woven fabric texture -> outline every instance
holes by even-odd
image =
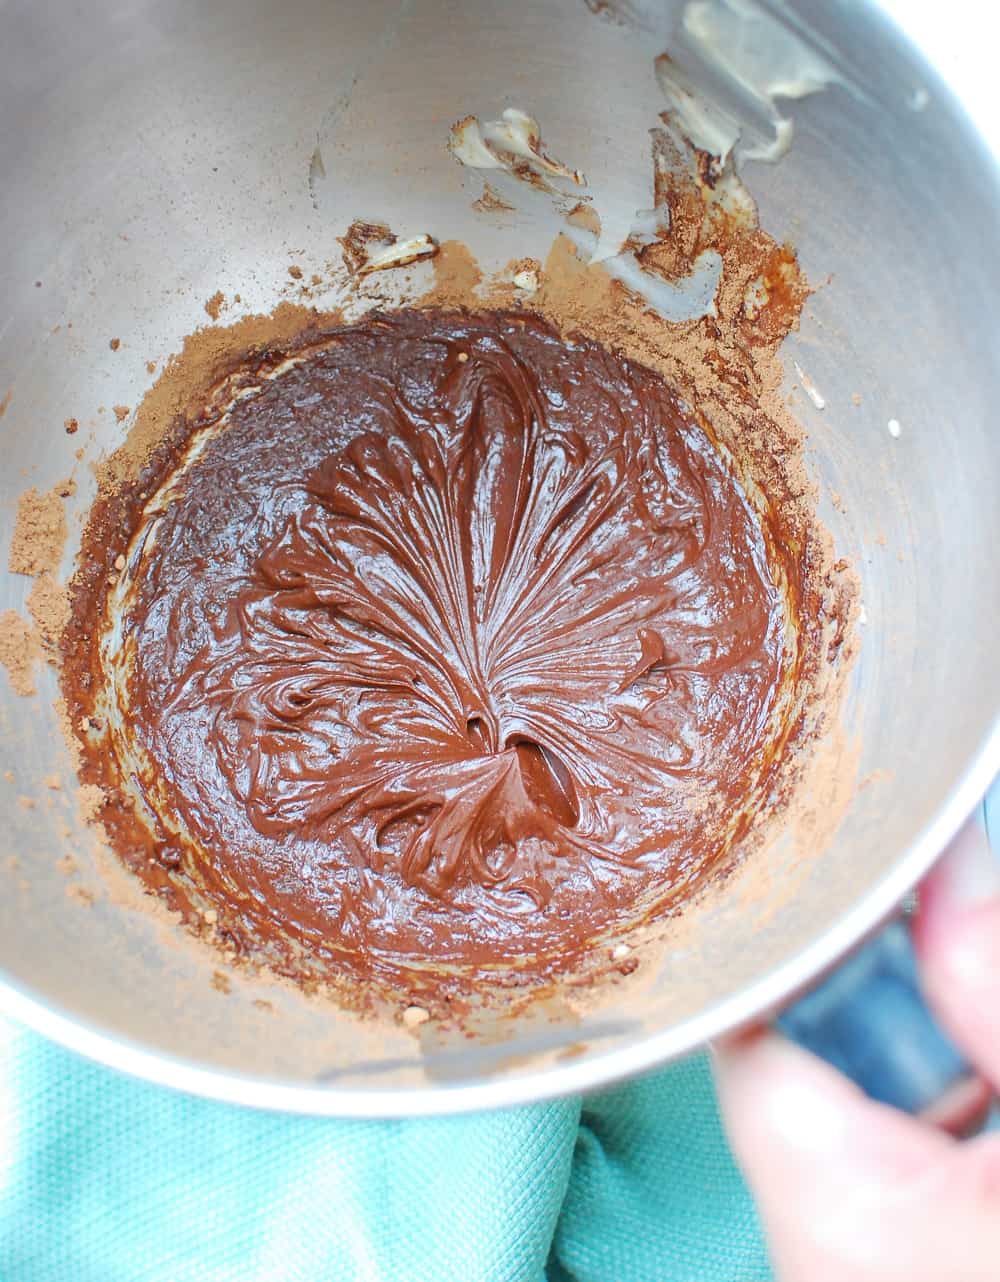
[[[464,1118],[386,1122],[352,1122],[264,1114],[201,1100],[118,1076],[9,1023],[0,1022],[0,1279],[5,1282],[447,1282],[737,1282],[770,1277],[753,1206],[725,1145],[703,1056],[598,1096]]]

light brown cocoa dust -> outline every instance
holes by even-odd
[[[218,321],[219,317],[225,306],[225,295],[220,291],[216,291],[204,304],[204,309],[207,315],[214,321]]]
[[[120,447],[94,465],[99,488],[99,502],[115,493],[123,483],[131,481],[168,437],[171,431],[199,399],[203,403],[216,383],[240,364],[248,352],[263,351],[272,343],[279,343],[308,329],[320,319],[314,310],[288,302],[280,304],[270,315],[253,315],[225,327],[207,326],[194,332],[184,340],[181,351],[163,364],[160,375],[139,404],[127,437]],[[326,314],[324,321],[334,321],[340,314]]]
[[[481,213],[509,212],[516,210],[516,206],[507,200],[488,182],[484,182],[482,195],[472,203],[472,210]]]
[[[65,587],[57,581],[51,571],[45,571],[37,577],[28,596],[26,604],[36,629],[42,647],[48,657],[54,661],[62,632],[69,617],[69,600]]]
[[[59,495],[56,491],[42,492],[33,487],[23,492],[19,499],[7,567],[13,573],[34,576],[57,569],[68,532],[64,507]]]
[[[38,639],[29,624],[15,610],[8,610],[0,614],[0,663],[5,668],[12,687],[16,694],[23,696],[33,695],[36,691],[33,671],[35,662],[39,655]]]

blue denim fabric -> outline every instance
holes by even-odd
[[[913,951],[905,924],[896,921],[842,965],[836,972],[782,1015],[776,1023],[786,1034],[848,1075],[873,1098],[913,1113],[921,1111],[970,1070],[968,1063],[935,1022],[923,1001]],[[1000,781],[996,782],[986,798],[982,816],[995,853],[1000,853]]]

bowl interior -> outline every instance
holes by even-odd
[[[995,250],[1000,194],[993,167],[943,85],[872,8],[817,3],[796,5],[841,71],[841,82],[786,108],[796,124],[792,150],[777,164],[747,164],[745,176],[769,232],[791,241],[817,290],[784,357],[799,363],[826,400],[822,411],[788,381],[822,495],[822,515],[862,579],[865,620],[844,729],[857,749],[856,781],[836,837],[815,849],[804,826],[739,874],[685,927],[634,997],[591,1012],[543,1008],[515,1022],[484,1023],[478,1038],[455,1043],[367,1025],[290,992],[235,978],[226,993],[212,983],[212,960],[179,943],[170,925],[131,908],[127,887],[112,894],[79,820],[54,709],[55,674],[41,672],[38,696],[25,700],[0,681],[0,760],[8,818],[0,868],[0,967],[8,1009],[52,1035],[126,1069],[229,1098],[311,1111],[405,1113],[481,1106],[587,1087],[685,1051],[722,1028],[767,1008],[817,973],[891,910],[985,787],[997,764],[1000,661],[993,634],[1000,593],[991,551],[1000,543],[1000,440],[993,422],[1000,395],[1000,259]],[[339,256],[336,239],[356,217],[466,242],[487,265],[546,251],[557,222],[547,207],[511,220],[471,212],[482,181],[453,162],[444,145],[452,120],[517,105],[537,116],[554,151],[585,171],[614,217],[651,206],[649,132],[665,105],[652,60],[669,46],[682,5],[588,7],[577,3],[371,3],[112,0],[95,11],[11,0],[0,50],[0,164],[8,197],[0,208],[0,401],[3,547],[7,547],[19,493],[75,476],[67,570],[94,482],[88,463],[123,438],[111,406],[135,406],[153,379],[146,362],[164,360],[205,317],[204,302],[222,290],[234,319],[290,297],[289,263],[317,272]],[[1,571],[0,607],[23,611],[29,580]],[[71,877],[57,861],[69,849],[76,864]]]

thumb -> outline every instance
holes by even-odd
[[[990,850],[984,831],[973,821],[968,822],[920,889],[918,912],[913,923],[913,940],[921,966],[922,981],[927,997],[945,1027],[996,1089],[1000,1086],[1000,864]]]
[[[849,1181],[856,1191],[905,1180],[929,1167],[952,1151],[955,1142],[938,1129],[918,1125],[905,1115],[866,1096],[857,1086],[828,1064],[775,1033],[758,1033],[738,1037],[715,1049],[715,1072],[723,1114],[735,1154],[747,1173],[768,1220],[799,1225],[830,1214],[844,1193],[842,1185]]]
[[[716,1075],[724,1118],[733,1148],[757,1199],[778,1276],[785,1282],[963,1282],[995,1282],[1000,1248],[1000,1148],[994,1135],[964,1146],[939,1131],[869,1099],[830,1066],[772,1034],[758,1034],[732,1041],[716,1052]]]

